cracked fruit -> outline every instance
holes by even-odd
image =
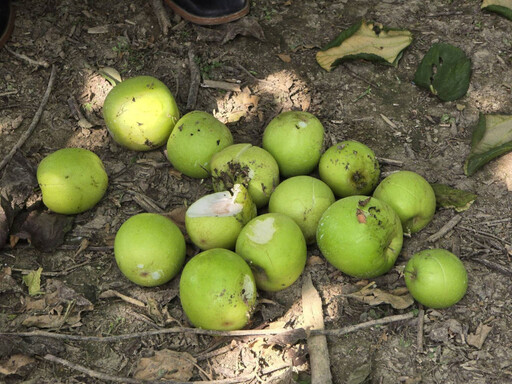
[[[426,226],[432,219],[435,213],[436,207],[436,199],[434,190],[428,182],[420,175],[411,171],[399,171],[388,176],[378,185],[373,194],[373,196],[389,204],[397,213],[401,220],[403,229],[405,233],[416,233]]]
[[[194,256],[185,266],[182,272],[180,282],[180,298],[183,310],[192,324],[199,328],[215,330],[235,330],[243,328],[249,321],[256,303],[257,293],[254,277],[247,263],[237,254],[229,250],[217,248],[205,251]]]
[[[120,270],[128,279],[137,285],[151,287],[161,285],[171,280],[180,270],[184,263],[186,248],[184,237],[177,225],[169,219],[161,215],[153,213],[142,213],[131,217],[122,224],[115,237],[114,248],[115,259]]]
[[[52,211],[62,214],[77,214],[85,211],[95,206],[101,199],[105,193],[108,185],[108,178],[101,160],[96,154],[88,150],[80,148],[64,148],[54,152],[44,158],[39,165],[37,171],[37,178],[42,194],[44,204]]]
[[[185,221],[186,228],[192,242],[197,246],[203,250],[218,248],[234,249],[237,238],[244,225],[257,215],[257,210],[255,205],[249,195],[246,188],[239,184],[236,184],[231,191],[223,191],[207,195],[201,198],[191,205],[186,212]]]
[[[329,148],[322,156],[319,163],[319,174],[321,179],[332,189],[336,196],[341,197],[345,197],[355,195],[366,195],[371,193],[377,185],[380,177],[380,167],[373,151],[366,145],[356,141],[343,141]]]
[[[147,151],[161,146],[165,144],[179,118],[179,110],[174,98],[167,86],[159,80],[150,76],[137,76],[118,83],[108,94],[103,105],[103,116],[108,130],[114,140],[121,145],[135,151]]]
[[[324,257],[335,267],[348,275],[359,278],[373,278],[388,272],[393,266],[401,250],[403,242],[403,233],[399,217],[389,205],[384,202],[372,197],[354,195],[338,200],[325,211],[320,220],[317,231],[317,244]]]
[[[254,274],[258,288],[267,291],[277,291],[287,288],[295,282],[304,270],[307,254],[305,239],[299,226],[288,216],[278,213],[269,213],[257,217],[249,222],[241,231],[236,243],[236,252],[248,262]]]
[[[231,133],[227,126],[210,114],[202,111],[192,111],[183,116],[176,124],[176,127],[171,134],[167,143],[167,156],[173,167],[187,176],[195,178],[205,178],[210,176],[210,162],[213,155],[225,148],[233,144],[233,138]]]
[[[269,212],[273,213],[275,212],[284,214],[290,217],[298,224],[302,231],[307,244],[313,244],[316,240],[316,230],[321,216],[328,207],[335,202],[335,197],[332,191],[327,184],[320,180],[310,176],[295,176],[284,181],[277,186],[270,198],[269,205]]]
[[[266,128],[263,135],[263,148],[269,152],[275,159],[279,166],[280,172],[283,177],[289,177],[299,175],[305,175],[311,173],[318,164],[322,152],[324,135],[324,128],[321,122],[311,113],[300,111],[288,111],[280,114],[271,121]]]
[[[428,307],[437,309],[446,308],[455,304],[462,299],[466,292],[468,283],[466,270],[461,260],[455,254],[443,249],[429,249],[414,254],[407,264],[404,270],[404,278],[408,289],[415,300]]]

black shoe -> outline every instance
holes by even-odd
[[[166,0],[167,4],[171,7],[173,11],[184,19],[196,24],[207,25],[218,25],[236,20],[246,15],[249,11],[249,4],[248,0]]]
[[[4,46],[11,34],[14,27],[14,10],[10,0],[4,1],[6,0],[0,0],[0,50]]]

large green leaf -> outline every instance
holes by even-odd
[[[481,8],[487,11],[494,12],[499,14],[511,20],[512,20],[512,0],[484,0],[481,6]]]
[[[412,43],[412,35],[409,31],[385,28],[382,24],[371,22],[366,22],[363,20],[342,32],[316,55],[317,62],[329,72],[343,61],[357,59],[362,59],[380,62],[390,65],[396,66],[402,55],[404,49]]]
[[[460,48],[444,43],[435,43],[429,50],[420,63],[414,77],[414,82],[419,86],[428,89],[434,94],[444,101],[452,101],[460,98],[465,95],[469,87],[471,72],[471,62]]]
[[[468,191],[456,189],[444,184],[436,183],[431,184],[431,185],[435,193],[436,199],[436,205],[438,209],[443,208],[447,209],[452,207],[455,211],[460,212],[466,211],[470,207],[477,197],[477,195],[472,193]]]
[[[512,115],[488,115],[480,114],[480,118],[473,132],[471,146],[471,150],[469,155],[465,162],[464,169],[465,174],[469,176],[473,174],[480,168],[491,160],[508,152],[512,151]]]

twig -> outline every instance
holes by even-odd
[[[423,352],[424,336],[424,319],[425,311],[422,304],[419,304],[418,322],[417,339],[417,344],[418,352]]]
[[[450,219],[446,224],[441,227],[439,231],[431,235],[427,240],[427,241],[432,242],[434,242],[438,240],[444,236],[456,226],[461,221],[462,217],[462,215],[456,215]]]
[[[32,59],[27,56],[23,54],[18,53],[9,48],[6,44],[4,48],[12,55],[18,58],[19,59],[24,61],[31,65],[33,65],[37,67],[42,67],[47,68],[51,65],[50,64],[44,60],[39,61]]]
[[[380,87],[376,84],[362,77],[349,68],[347,64],[342,64],[342,65],[349,73],[349,74],[358,79],[376,88],[378,88]]]
[[[479,258],[475,257],[470,259],[471,260],[481,264],[493,270],[508,276],[512,276],[512,269],[511,269],[507,267],[493,262],[489,260],[483,258]]]
[[[167,37],[169,29],[172,26],[170,22],[166,11],[164,7],[163,8],[162,0],[151,0],[151,4],[154,12],[156,16],[163,35]]]
[[[464,13],[461,11],[449,11],[447,12],[441,12],[433,14],[427,14],[426,17],[436,17],[447,16],[460,15]]]
[[[264,337],[274,335],[295,335],[302,339],[306,339],[306,332],[305,328],[289,329],[240,330],[230,331],[223,331],[209,330],[194,328],[175,327],[156,330],[111,336],[88,336],[65,334],[43,331],[19,332],[0,332],[0,335],[6,335],[24,337],[44,337],[56,339],[79,341],[104,342],[111,342],[136,338],[142,338],[156,335],[171,334],[183,334],[187,333],[223,337],[238,337],[243,336]],[[368,328],[373,326],[411,319],[416,315],[412,312],[390,316],[358,324],[347,326],[339,329],[323,330],[311,330],[309,335],[318,335],[339,336],[357,331],[361,329]]]
[[[44,109],[48,101],[55,80],[56,68],[53,64],[47,88],[44,94],[39,107],[29,127],[25,133],[21,137],[8,154],[2,161],[0,164],[0,172],[14,155],[18,149],[20,149],[33,132],[37,126],[42,115]]]
[[[66,367],[80,372],[92,377],[105,381],[133,384],[208,384],[206,383],[215,384],[223,384],[247,382],[253,379],[254,375],[229,379],[216,380],[212,381],[187,381],[187,382],[168,380],[142,380],[115,376],[96,371],[83,366],[55,356],[47,353],[43,358],[48,361],[60,364]]]
[[[188,55],[189,60],[190,76],[190,86],[189,91],[186,108],[190,110],[194,109],[197,101],[197,97],[200,84],[201,78],[200,72],[198,66],[195,61],[195,55],[193,50],[189,50]]]
[[[213,88],[220,89],[228,91],[236,92],[240,92],[241,90],[240,85],[224,81],[217,81],[205,79],[201,85],[202,87],[209,88]]]
[[[392,122],[388,117],[383,114],[380,114],[381,117],[384,121],[387,124],[392,128],[396,130],[398,128],[395,123]]]
[[[379,163],[401,167],[404,165],[403,161],[379,157],[377,157],[377,159],[379,162]]]
[[[458,226],[458,228],[478,234],[495,240],[501,243],[504,243],[510,245],[510,243],[508,243],[502,239],[490,233],[484,232],[485,231],[480,231],[470,227],[460,226]]]

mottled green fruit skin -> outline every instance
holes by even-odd
[[[265,291],[280,291],[292,285],[298,278],[304,270],[307,256],[307,249],[304,237],[300,228],[293,220],[284,214],[276,213],[269,213],[257,217],[249,222],[241,231],[236,243],[236,253],[243,257],[250,265],[255,277],[258,288]]]
[[[189,177],[196,178],[205,178],[210,176],[210,160],[214,154],[233,144],[233,138],[231,133],[227,126],[210,114],[202,111],[192,111],[182,117],[176,124],[176,126],[169,138],[167,145],[167,156],[173,167]]]
[[[195,327],[213,330],[235,330],[243,328],[249,321],[255,306],[257,295],[257,291],[253,274],[247,263],[238,255],[231,251],[223,249],[210,249],[195,256],[186,264],[182,272],[180,282],[180,298],[183,309],[189,320]]]
[[[321,179],[332,189],[336,196],[341,198],[354,195],[366,195],[371,193],[377,185],[380,177],[380,167],[373,151],[365,145],[356,141],[343,141],[329,148],[322,156],[319,163],[319,174]]]
[[[415,300],[427,307],[437,309],[446,308],[455,304],[463,298],[467,290],[468,282],[467,273],[463,263],[455,254],[443,249],[431,249],[418,252],[409,260],[404,270],[404,278],[408,289]]]
[[[378,185],[373,194],[373,196],[389,204],[397,213],[401,220],[404,232],[407,233],[416,233],[426,226],[432,219],[435,213],[436,207],[436,199],[434,190],[428,182],[420,175],[414,172],[408,171],[399,171],[388,176]]]
[[[320,180],[310,176],[296,176],[285,180],[278,185],[270,198],[269,205],[269,212],[274,213],[281,213],[290,217],[298,224],[302,231],[307,244],[313,244],[316,240],[316,232],[319,220],[326,209],[335,202],[335,197],[332,191],[327,184]]]
[[[114,248],[115,259],[120,270],[129,280],[138,285],[148,287],[161,285],[169,281],[177,275],[184,263],[186,250],[186,246],[184,237],[177,225],[169,219],[158,214],[150,213],[142,213],[131,217],[122,224],[115,237]]]
[[[355,195],[338,200],[325,211],[320,220],[317,231],[317,244],[324,257],[335,267],[348,275],[359,278],[373,278],[388,272],[393,266],[401,250],[403,242],[403,234],[400,219],[390,206],[380,200],[366,196]]]
[[[172,94],[165,84],[152,76],[138,76],[126,80],[116,85],[108,94],[103,105],[103,116],[108,130],[114,140],[119,144],[129,149],[137,151],[147,151],[164,145],[167,140],[180,116],[178,107]]]
[[[271,121],[266,128],[263,135],[263,148],[269,152],[276,160],[279,166],[280,172],[283,177],[290,177],[300,175],[306,175],[312,172],[318,164],[323,148],[324,128],[320,120],[310,113],[301,111],[288,111],[280,114]]]
[[[213,187],[215,191],[221,191],[230,189],[235,184],[242,184],[247,188],[251,197],[257,208],[261,208],[268,204],[271,195],[279,183],[279,168],[277,162],[270,153],[259,147],[246,143],[242,143],[232,145],[213,155],[211,161],[211,170]]]
[[[37,180],[42,192],[43,203],[52,211],[62,214],[78,214],[94,207],[101,199],[105,193],[108,185],[108,177],[101,159],[94,153],[88,150],[80,148],[65,148],[56,151],[44,158],[39,165],[37,171]]]

